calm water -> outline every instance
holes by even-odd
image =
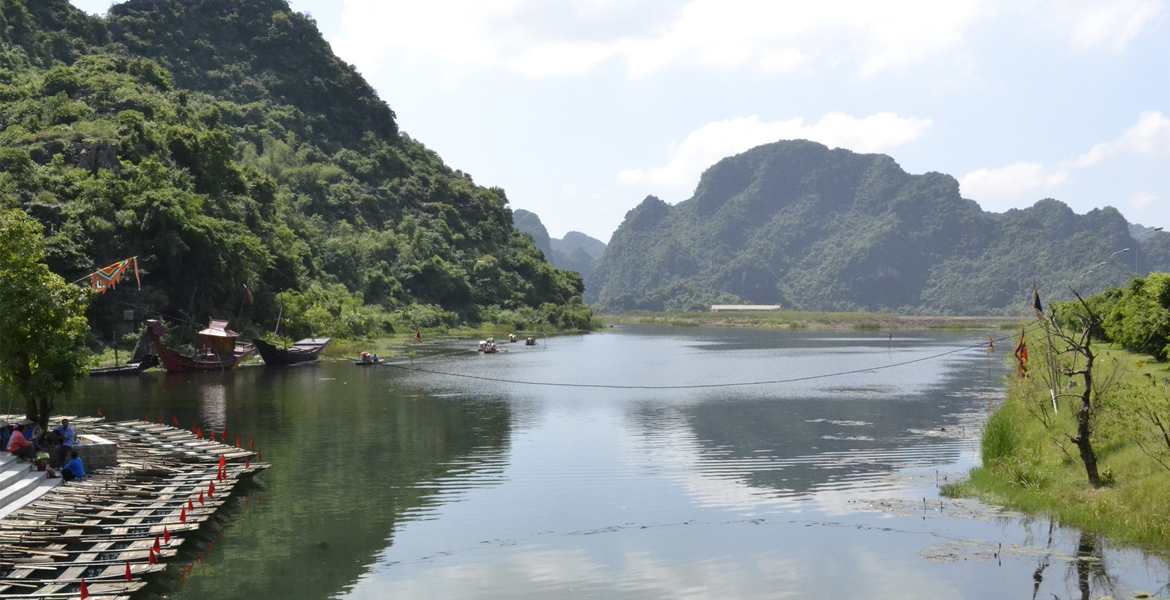
[[[886,334],[635,327],[555,340],[533,349],[516,343],[494,357],[460,350],[471,343],[424,347],[413,366],[433,373],[332,362],[280,370],[257,367],[228,373],[87,382],[83,397],[61,411],[121,418],[161,417],[239,435],[245,447],[253,437],[272,468],[248,489],[249,506],[239,503],[206,561],[172,598],[808,598],[1068,598],[1129,597],[1134,590],[1164,593],[1170,571],[1163,560],[1109,545],[1042,519],[939,514],[936,480],[962,472],[979,460],[975,433],[999,387],[1002,353],[991,361],[980,347],[891,369],[786,384],[677,390],[617,389],[536,386],[452,377],[450,373],[523,381],[646,386],[779,380],[889,365],[980,344],[986,334],[909,334],[888,342]],[[893,511],[861,510],[887,498]]]

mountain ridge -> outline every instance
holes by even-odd
[[[763,145],[720,161],[705,171],[692,197],[672,206],[650,195],[627,214],[587,284],[586,300],[608,310],[700,310],[712,304],[748,302],[811,310],[867,310],[905,313],[986,314],[1019,312],[1033,280],[1049,290],[1063,289],[1062,281],[1078,280],[1094,291],[1134,273],[1161,267],[1166,234],[1150,235],[1136,247],[1124,216],[1109,206],[1079,216],[1061,202],[1047,198],[1026,209],[991,214],[961,195],[956,178],[935,171],[911,176],[887,155],[858,153],[801,139]],[[1135,247],[1086,275],[1082,274],[1118,249]]]

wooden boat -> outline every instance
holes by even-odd
[[[253,342],[266,365],[271,366],[284,366],[318,360],[320,354],[332,338],[306,338],[298,341],[287,349],[283,349],[262,340],[254,339]]]
[[[91,377],[102,376],[112,376],[137,375],[148,369],[159,365],[160,361],[158,356],[151,354],[143,358],[141,361],[118,366],[90,369],[89,374]]]
[[[536,346],[537,342],[535,338],[533,337],[528,337],[525,342],[526,346]]]
[[[154,320],[146,321],[150,339],[163,365],[168,372],[177,373],[204,371],[225,370],[235,368],[242,359],[250,355],[256,350],[252,344],[242,344],[235,342],[240,334],[227,329],[227,321],[212,319],[208,328],[197,333],[204,339],[204,348],[192,356],[183,355],[163,345],[161,339],[167,329],[159,322]]]

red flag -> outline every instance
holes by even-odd
[[[198,500],[201,505],[204,505],[204,496],[202,490],[200,490]]]
[[[219,467],[222,469],[225,465],[226,464],[226,460],[224,455],[220,455],[219,460]]]
[[[167,527],[164,526],[163,538],[165,543],[169,545],[169,544],[171,540],[171,536]]]
[[[262,462],[262,453],[261,451],[257,451],[258,457],[258,461]]]
[[[193,511],[194,510],[192,501],[189,497],[188,502],[187,510],[189,511]]]
[[[209,484],[208,497],[210,499],[214,499],[214,495],[215,489],[214,482],[210,482]]]
[[[98,416],[103,416],[101,411],[99,408],[97,412]]]
[[[422,343],[420,331],[419,329],[416,329],[415,338],[414,336],[414,341],[421,344]]]
[[[197,428],[197,423],[195,422],[193,422],[192,427],[192,432],[195,432]]]
[[[81,600],[86,600],[89,596],[88,587],[84,578],[82,578],[80,586],[80,596]]]
[[[163,424],[163,421],[161,416],[158,417],[158,422],[159,424]]]
[[[160,553],[161,551],[160,537],[157,533],[155,540],[152,550],[155,553]]]
[[[173,424],[174,426],[178,426],[179,424],[177,417],[173,417]]]
[[[196,432],[197,438],[202,438],[202,434],[201,429],[200,427]]]
[[[245,467],[246,469],[250,468],[250,466],[249,461],[247,457],[245,457]]]
[[[182,523],[186,523],[187,519],[187,511],[186,507],[181,508],[181,513],[179,518]]]
[[[152,565],[157,563],[157,560],[156,555],[153,549],[149,551],[148,558],[148,564],[152,564]]]
[[[210,437],[211,441],[215,441],[215,433],[213,430],[210,434]]]
[[[131,582],[133,579],[130,565],[129,561],[126,562],[125,579],[127,582]]]
[[[144,412],[143,419],[144,421],[148,421],[147,413]]]
[[[227,437],[227,433],[226,428],[222,431],[221,439],[226,440],[228,436]]]
[[[238,435],[237,438],[235,446],[238,448],[240,447],[240,439]]]

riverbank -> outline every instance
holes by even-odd
[[[958,316],[906,316],[880,313],[777,311],[761,312],[724,312],[664,313],[637,312],[600,315],[596,318],[611,324],[653,324],[679,326],[736,327],[771,329],[848,329],[873,330],[978,329],[1015,329],[1028,320],[1024,317]]]
[[[1108,392],[1098,399],[1092,442],[1097,453],[1103,485],[1095,488],[1088,483],[1085,468],[1069,436],[1075,433],[1075,407],[1079,407],[1079,398],[1061,398],[1057,415],[1052,413],[1050,394],[1040,374],[1043,347],[1038,332],[1029,339],[1034,377],[1026,379],[1011,377],[1007,398],[985,423],[982,441],[983,466],[971,471],[969,480],[944,487],[943,494],[952,497],[971,497],[1029,513],[1049,515],[1064,525],[1098,533],[1117,541],[1135,544],[1163,552],[1170,551],[1170,448],[1169,443],[1149,416],[1156,415],[1170,426],[1170,365],[1105,344],[1094,345],[1098,354],[1096,381],[1112,381]],[[1068,387],[1066,393],[1079,394],[1081,387]]]

